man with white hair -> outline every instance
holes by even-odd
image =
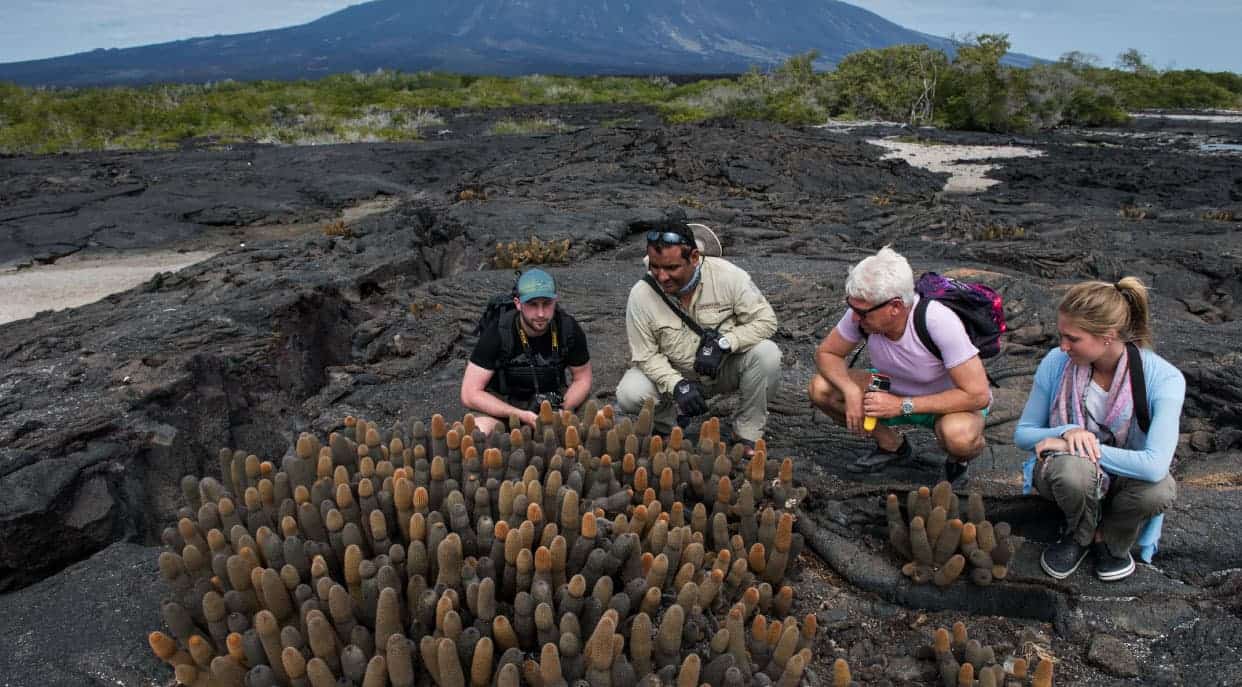
[[[895,461],[909,461],[914,457],[908,441],[893,426],[916,425],[932,428],[942,449],[948,454],[944,475],[952,483],[965,477],[967,462],[982,453],[984,421],[991,398],[986,372],[976,349],[958,316],[946,306],[933,300],[926,307],[926,329],[942,355],[938,356],[920,341],[914,322],[915,307],[921,297],[915,293],[913,272],[907,260],[887,246],[850,269],[845,286],[847,311],[836,326],[820,344],[815,355],[817,370],[809,386],[809,397],[813,404],[854,432],[869,434],[877,442],[875,450],[846,467],[853,472],[874,472]],[[874,370],[850,370],[845,359],[865,335]],[[873,373],[888,376],[889,390],[872,390]]]

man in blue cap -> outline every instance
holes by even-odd
[[[591,388],[592,372],[585,334],[576,320],[557,306],[556,286],[552,276],[542,269],[532,268],[523,273],[516,282],[513,293],[513,310],[507,310],[485,326],[467,364],[461,387],[461,403],[476,414],[476,424],[485,434],[513,415],[524,424],[534,426],[540,402],[547,400],[556,408],[574,410],[585,400]],[[572,382],[566,382],[567,369]]]

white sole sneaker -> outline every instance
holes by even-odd
[[[1134,573],[1136,569],[1136,565],[1132,556],[1127,554],[1128,564],[1126,567],[1116,570],[1105,572],[1097,570],[1096,574],[1099,579],[1103,581],[1115,581],[1123,579]]]
[[[1074,564],[1069,570],[1063,571],[1057,571],[1051,568],[1047,563],[1043,554],[1041,554],[1040,561],[1041,568],[1051,577],[1059,580],[1067,578],[1077,570],[1090,551],[1089,547],[1084,549],[1082,553]]]

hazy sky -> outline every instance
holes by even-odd
[[[1158,3],[1135,0],[1053,0],[1042,2],[1007,0],[858,0],[853,3],[912,29],[938,35],[993,32],[1009,33],[1013,50],[1053,59],[1072,49],[1098,55],[1105,66],[1113,64],[1117,54],[1130,47],[1142,50],[1154,67],[1196,68],[1242,72],[1242,49],[1238,48],[1242,27],[1242,3],[1237,0],[1188,0]],[[0,13],[0,62],[42,58],[105,47],[126,47],[190,37],[244,32],[300,24],[357,2],[348,0],[131,0],[4,0],[5,8]]]

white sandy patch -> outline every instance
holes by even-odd
[[[214,256],[216,252],[201,251],[197,252],[154,252],[135,255],[83,258],[64,258],[51,265],[41,265],[19,270],[11,269],[0,271],[0,324],[31,317],[41,311],[75,307],[96,301],[106,296],[138,286],[160,272],[175,271]]]
[[[979,160],[997,158],[1041,157],[1045,152],[1035,148],[1016,146],[976,146],[929,144],[883,139],[872,139],[867,142],[890,150],[883,159],[901,158],[912,165],[938,173],[947,173],[951,175],[943,190],[947,192],[970,193],[981,191],[1000,182],[986,177],[986,173],[998,166],[991,164],[974,164],[958,162],[962,160]]]
[[[1174,114],[1152,113],[1131,113],[1131,116],[1136,118],[1167,119],[1204,122],[1213,123],[1242,123],[1242,112],[1222,112],[1217,114]]]
[[[904,123],[879,120],[839,120],[829,119],[828,121],[815,127],[832,131],[850,131],[854,129],[873,126],[902,127]]]

